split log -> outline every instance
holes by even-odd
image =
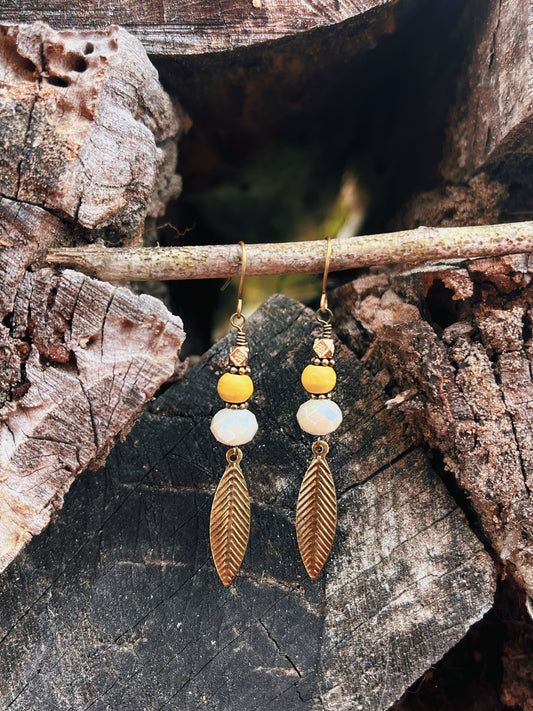
[[[519,166],[532,152],[531,126],[533,119],[532,98],[533,76],[533,63],[529,47],[529,38],[533,21],[533,8],[529,0],[514,0],[510,2],[492,0],[488,3],[472,3],[466,10],[464,21],[477,28],[470,45],[470,56],[458,83],[455,106],[451,118],[442,166],[445,177],[452,182],[460,182],[487,168],[503,170],[505,178],[511,178],[511,166],[523,174]]]
[[[169,199],[179,193],[180,179],[174,174],[177,156],[175,139],[180,128],[170,100],[159,83],[157,74],[140,43],[117,26],[101,32],[56,32],[42,22],[31,25],[0,26],[0,134],[4,143],[0,159],[0,194],[8,198],[37,205],[90,231],[89,239],[102,236],[133,239],[141,232],[147,215],[160,215]]]
[[[174,176],[178,123],[168,97],[163,91],[140,43],[118,27],[102,33],[56,33],[40,22],[30,26],[0,27],[0,128],[4,149],[0,157],[0,318],[0,570],[5,568],[33,536],[44,528],[76,476],[89,466],[98,466],[117,440],[130,430],[144,403],[173,374],[184,335],[180,319],[170,314],[159,301],[68,271],[60,273],[34,268],[48,247],[79,244],[96,238],[135,240],[147,214],[157,214],[179,187],[179,176]]]
[[[333,3],[320,0],[311,4],[302,0],[276,1],[268,0],[202,0],[191,3],[169,0],[147,6],[142,0],[137,0],[118,6],[111,0],[102,0],[87,13],[80,12],[76,6],[66,4],[63,0],[32,2],[25,0],[16,7],[3,7],[0,11],[0,22],[31,22],[43,20],[60,29],[104,28],[111,20],[124,27],[141,40],[150,53],[158,55],[175,55],[209,53],[231,50],[337,24],[366,15],[364,23],[368,42],[372,36],[372,29],[377,20],[382,26],[391,20],[390,10],[398,0],[345,0]]]
[[[338,316],[344,323],[344,333],[363,353],[368,345],[380,368],[384,368],[399,385],[392,402],[405,412],[414,433],[429,446],[442,454],[445,466],[452,473],[479,520],[480,528],[506,569],[529,594],[533,596],[533,503],[531,497],[533,482],[533,456],[531,434],[533,423],[533,385],[531,377],[532,270],[529,255],[465,262],[464,269],[447,270],[444,264],[411,269],[409,273],[365,277],[339,289],[337,296],[341,304]],[[363,327],[354,333],[353,318]]]
[[[62,510],[55,514],[45,537],[36,538],[0,578],[0,700],[13,711],[21,711],[39,699],[39,709],[119,708],[125,711],[168,709],[256,710],[263,709],[383,710],[412,682],[456,643],[492,604],[495,577],[492,562],[420,447],[414,447],[399,409],[387,411],[382,384],[345,346],[338,344],[338,401],[344,413],[344,424],[330,439],[330,464],[339,495],[339,524],[331,558],[317,580],[307,578],[295,543],[294,512],[299,485],[309,460],[311,438],[300,431],[295,418],[296,405],[306,397],[298,378],[310,355],[315,319],[301,304],[274,296],[250,319],[247,327],[256,392],[251,406],[261,423],[257,437],[244,450],[242,465],[252,498],[252,532],[242,569],[230,588],[221,585],[209,553],[209,510],[215,488],[224,468],[224,447],[213,442],[208,421],[221,404],[216,394],[216,378],[227,362],[228,337],[216,345],[196,367],[158,398],[127,438],[112,451],[104,468],[94,476],[77,479]]]
[[[421,225],[448,226],[503,222],[528,218],[533,214],[531,173],[533,105],[532,101],[533,63],[529,49],[529,37],[533,23],[533,6],[526,0],[480,2],[474,0],[466,4],[459,26],[467,48],[464,64],[456,79],[455,98],[448,110],[446,135],[442,143],[442,158],[438,168],[445,181],[431,191],[415,195],[401,207],[391,224],[394,229],[411,228]]]
[[[148,296],[135,296],[127,289],[96,281],[70,270],[56,276],[48,268],[32,272],[27,269],[42,240],[66,235],[65,225],[40,208],[3,199],[0,203],[0,226],[12,245],[0,252],[0,273],[4,277],[1,298],[0,441],[2,455],[0,473],[0,569],[4,569],[31,538],[46,526],[53,511],[62,505],[64,495],[78,473],[102,460],[119,437],[130,430],[145,401],[172,375],[184,336],[179,318],[170,315],[160,302]]]

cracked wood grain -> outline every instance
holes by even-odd
[[[299,556],[294,526],[294,512],[300,481],[308,462],[310,441],[295,422],[297,405],[305,396],[299,381],[315,323],[312,314],[301,305],[282,297],[271,298],[248,322],[256,387],[253,407],[261,427],[246,455],[252,506],[250,543],[241,570],[230,588],[222,587],[209,554],[209,510],[220,472],[220,445],[213,446],[208,423],[217,406],[216,374],[224,369],[228,345],[225,338],[151,405],[125,441],[113,449],[100,473],[77,479],[43,537],[36,538],[0,577],[0,704],[21,711],[38,698],[40,711],[110,707],[126,711],[183,709],[190,711],[310,710],[385,709],[434,662],[442,656],[491,605],[494,586],[493,564],[421,448],[412,444],[399,409],[387,410],[381,384],[348,348],[337,343],[338,399],[346,418],[330,443],[329,460],[340,490],[338,531],[329,562],[314,582],[308,578]]]
[[[94,281],[75,272],[66,271],[59,277],[41,272],[26,274],[19,288],[21,293],[28,293],[27,310],[18,312],[10,327],[18,333],[25,332],[31,339],[24,365],[25,393],[19,400],[6,402],[1,412],[0,437],[2,453],[0,485],[0,567],[4,568],[20,551],[23,546],[48,523],[52,511],[62,505],[63,496],[77,474],[104,457],[123,432],[130,429],[138,412],[160,383],[171,376],[183,336],[179,320],[169,314],[159,301],[147,296],[134,296],[129,290]],[[49,320],[39,317],[39,301],[53,304],[48,311]]]
[[[396,3],[391,0],[343,0],[334,4],[321,0],[310,2],[306,0],[255,0],[199,0],[183,3],[178,0],[165,0],[147,5],[140,0],[133,0],[118,7],[109,0],[102,0],[87,13],[79,12],[74,6],[70,7],[60,0],[32,3],[24,1],[15,8],[8,5],[0,10],[0,22],[30,22],[44,20],[59,29],[74,29],[107,26],[111,15],[114,22],[125,27],[142,42],[149,52],[159,55],[197,54],[219,52],[266,42],[341,23],[354,18],[361,18],[367,29],[378,23],[385,27],[390,19],[390,10]]]
[[[157,214],[180,182],[174,174],[176,148],[172,144],[179,127],[168,96],[164,93],[140,43],[115,26],[104,32],[56,32],[43,23],[0,27],[0,131],[4,145],[0,158],[0,521],[0,569],[5,569],[32,537],[43,530],[76,476],[88,467],[99,465],[116,441],[130,430],[143,405],[173,373],[184,336],[180,319],[173,316],[155,299],[85,277],[78,272],[39,269],[36,263],[47,247],[79,244],[102,236],[134,240],[147,214]]]
[[[529,47],[533,23],[533,8],[528,0],[505,1],[491,0],[482,7],[474,3],[465,13],[464,23],[477,26],[477,31],[471,41],[468,60],[458,82],[455,106],[451,112],[442,168],[445,177],[455,184],[470,177],[481,169],[500,167],[510,175],[531,155],[533,148],[531,137],[533,77],[533,64]]]

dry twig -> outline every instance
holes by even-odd
[[[476,258],[533,251],[533,222],[519,222],[507,224],[440,228],[420,227],[413,230],[333,240],[330,272],[369,266],[400,263],[413,264],[432,260]],[[225,278],[239,275],[241,250],[237,244],[229,245],[141,248],[114,248],[98,247],[76,248],[57,248],[49,251],[46,258],[48,264],[73,268],[104,280],[118,282],[129,281]],[[254,244],[247,246],[248,262],[247,275],[306,273],[318,273],[323,269],[326,247],[325,241]]]

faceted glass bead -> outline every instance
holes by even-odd
[[[236,409],[224,408],[216,413],[212,419],[210,429],[217,440],[229,446],[239,446],[247,443],[251,441],[255,435],[258,429],[258,424],[255,415],[247,409]]]
[[[297,413],[297,419],[300,426],[304,431],[313,435],[322,436],[330,433],[336,430],[342,422],[342,413],[338,405],[331,400],[325,399],[311,399],[301,405]]]

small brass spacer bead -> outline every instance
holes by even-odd
[[[329,361],[329,366],[333,367],[336,363],[335,359],[334,358],[330,358]]]
[[[318,399],[318,396],[315,394],[310,393],[309,395],[311,399]]]
[[[243,410],[248,408],[248,403],[247,402],[239,404],[239,409]]]
[[[333,392],[330,392],[326,394],[326,398],[328,399],[332,399],[333,395]]]
[[[324,358],[320,360],[320,365],[325,366],[329,366],[329,360],[328,358]]]
[[[245,368],[245,372],[246,374],[250,374],[251,373],[251,369],[250,366],[246,366]]]
[[[236,404],[231,404],[229,409],[236,410],[240,407]]]
[[[316,397],[318,397],[318,399],[326,399],[326,394],[320,394]]]
[[[238,367],[233,366],[229,367],[229,372],[233,374],[237,374],[239,369],[237,368]]]
[[[317,357],[316,357],[311,360],[312,364],[317,365],[321,365],[321,359]]]
[[[241,366],[241,367],[238,368],[238,373],[243,375],[246,374],[246,368]]]

